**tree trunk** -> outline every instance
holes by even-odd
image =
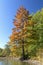
[[[24,40],[22,40],[22,54],[24,60],[25,58],[25,53],[24,44]]]

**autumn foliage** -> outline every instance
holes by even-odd
[[[23,55],[24,57],[25,54],[24,47],[26,43],[24,40],[25,40],[25,38],[29,37],[33,34],[29,33],[27,35],[28,30],[27,27],[33,25],[33,22],[31,20],[30,22],[31,16],[29,16],[29,13],[25,8],[21,7],[20,6],[19,10],[18,10],[13,23],[15,27],[15,28],[12,29],[12,33],[10,37],[10,41],[14,43],[15,45],[15,40],[17,44],[20,44],[20,47],[18,45],[19,49],[21,47],[22,47]],[[17,43],[17,41],[18,41],[18,42]]]

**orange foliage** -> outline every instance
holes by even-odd
[[[27,32],[28,20],[28,14],[29,14],[27,10],[22,7],[19,7],[21,8],[17,11],[17,15],[16,13],[15,19],[13,23],[15,27],[15,28],[12,29],[12,36],[11,34],[10,39],[11,41],[18,40],[24,38],[28,36],[29,35],[25,34]],[[30,24],[30,23],[29,22],[29,24]]]

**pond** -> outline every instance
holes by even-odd
[[[30,64],[26,62],[22,62],[17,60],[0,60],[0,65],[32,65],[34,64]]]

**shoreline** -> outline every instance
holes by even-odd
[[[12,59],[17,61],[26,62],[30,64],[37,65],[43,65],[43,59],[41,60],[36,60],[30,59],[21,61],[20,58],[10,57],[0,57],[0,60],[4,60],[9,59],[7,60],[11,59],[12,61]]]
[[[30,65],[30,63],[34,65],[43,65],[43,62],[37,60],[33,60],[29,59],[31,60],[25,60],[22,62],[28,62]]]

